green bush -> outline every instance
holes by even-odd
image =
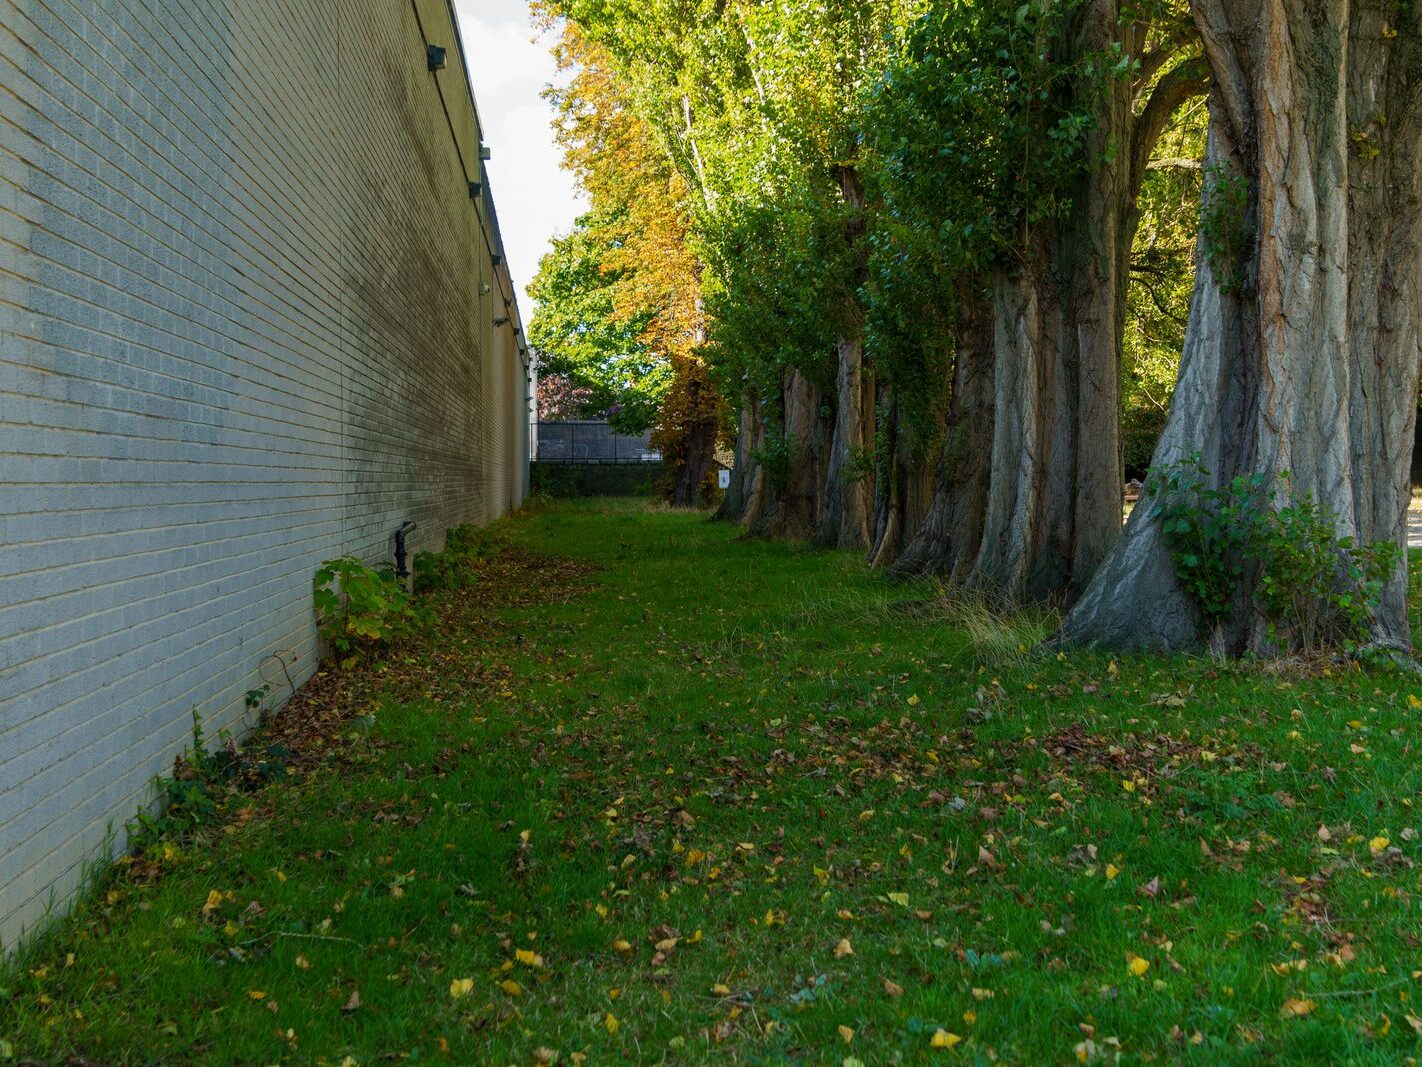
[[[413,559],[414,589],[417,594],[441,590],[456,590],[466,588],[474,582],[479,562],[492,556],[497,549],[489,529],[470,524],[465,524],[446,531],[445,546],[441,552],[422,551],[416,554]]]
[[[410,594],[387,563],[373,568],[350,556],[326,561],[317,569],[314,579],[314,600],[319,622],[318,632],[339,654],[348,659],[355,658],[409,632],[418,619]]]
[[[1270,638],[1281,651],[1306,653],[1338,648],[1352,650],[1365,641],[1385,584],[1399,562],[1399,546],[1386,540],[1360,546],[1338,533],[1338,516],[1307,494],[1283,506],[1263,475],[1239,476],[1223,487],[1213,488],[1197,454],[1182,462],[1151,472],[1146,488],[1154,501],[1151,515],[1159,521],[1180,581],[1195,601],[1209,626],[1216,626],[1228,616],[1247,574],[1253,574],[1253,604],[1267,622]]]

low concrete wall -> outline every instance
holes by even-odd
[[[533,489],[560,498],[605,496],[647,496],[656,492],[657,483],[665,474],[665,464],[661,462],[626,464],[602,463],[536,463],[532,464],[531,482]]]

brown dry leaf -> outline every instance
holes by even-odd
[[[848,938],[843,938],[836,945],[833,953],[835,958],[843,958],[854,954],[853,948]]]
[[[882,981],[884,990],[887,995],[891,997],[896,997],[901,996],[904,991],[902,986],[887,978],[883,978]]]

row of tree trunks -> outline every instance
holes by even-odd
[[[1197,254],[1197,278],[1179,383],[1154,464],[1166,466],[1197,450],[1218,483],[1248,471],[1276,478],[1288,470],[1290,493],[1311,495],[1338,515],[1342,532],[1363,541],[1404,539],[1408,470],[1422,348],[1422,33],[1418,13],[1386,0],[1195,0],[1193,8],[1213,75],[1208,172],[1217,190],[1247,188],[1238,232],[1247,236],[1236,255],[1226,242],[1228,227],[1204,225]],[[1199,644],[1196,610],[1177,581],[1157,523],[1141,508],[1066,622],[1061,638],[1120,647],[1179,648]],[[1220,652],[1270,651],[1247,582],[1233,612],[1208,640]],[[1405,569],[1399,564],[1374,623],[1378,641],[1406,649]]]

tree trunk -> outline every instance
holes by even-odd
[[[997,408],[992,455],[993,475],[981,552],[969,583],[1017,599],[1069,598],[1083,586],[1119,533],[1122,477],[1120,455],[1120,352],[1124,327],[1123,278],[1128,270],[1136,190],[1130,152],[1107,152],[1110,142],[1131,137],[1133,90],[1128,80],[1115,78],[1102,93],[1088,149],[1093,162],[1072,193],[1071,216],[1033,237],[1020,268],[995,278],[994,314]],[[1076,50],[1104,50],[1121,34],[1119,4],[1097,0],[1086,7]]]
[[[753,455],[754,437],[759,416],[758,404],[752,393],[748,392],[743,396],[739,414],[733,464],[730,474],[729,483],[715,516],[717,520],[740,524],[747,509],[754,472],[755,461]]]
[[[894,563],[891,571],[904,577],[938,573],[960,582],[969,571],[980,550],[990,473],[989,457],[993,439],[994,415],[994,371],[989,314],[982,301],[965,285],[960,287],[956,346],[948,416],[942,452],[937,467],[934,492],[921,522]]]
[[[1242,473],[1262,473],[1272,481],[1288,470],[1291,494],[1309,494],[1339,516],[1340,533],[1363,542],[1405,538],[1406,487],[1422,346],[1422,32],[1416,12],[1406,17],[1388,0],[1278,0],[1263,6],[1242,0],[1195,0],[1194,11],[1213,73],[1207,202],[1197,255],[1197,278],[1181,371],[1167,427],[1153,461],[1163,467],[1197,450],[1218,485]],[[1063,626],[1062,639],[1125,647],[1181,648],[1201,643],[1198,612],[1179,583],[1158,526],[1140,506],[1123,537]],[[1270,651],[1247,582],[1232,612],[1209,640],[1220,652]],[[1398,566],[1373,622],[1377,639],[1406,648],[1405,568]],[[1233,191],[1242,211],[1226,212]]]
[[[693,507],[705,503],[709,496],[709,476],[715,462],[715,450],[720,428],[720,402],[709,379],[707,368],[700,358],[692,355],[678,359],[672,391],[678,402],[663,408],[664,417],[672,415],[672,424],[658,432],[663,441],[664,457],[671,467],[672,483],[669,503],[678,507]]]
[[[935,495],[936,472],[909,429],[901,420],[899,404],[891,388],[885,387],[876,409],[883,412],[880,436],[886,446],[886,455],[878,457],[875,485],[874,533],[867,559],[870,567],[889,568],[895,564],[906,545],[915,538],[930,508]]]
[[[874,376],[864,366],[863,337],[864,316],[858,291],[866,278],[867,256],[863,184],[854,166],[838,167],[839,191],[848,212],[844,238],[850,250],[854,276],[845,296],[844,322],[836,347],[836,403],[833,433],[827,457],[825,496],[814,541],[819,546],[859,549],[869,548],[872,523],[873,481],[861,462],[872,452],[874,441]]]
[[[1121,533],[1122,465],[1120,428],[1122,343],[1130,253],[1138,217],[1134,206],[1149,156],[1171,113],[1204,88],[1202,67],[1187,57],[1157,81],[1144,105],[1137,108],[1138,85],[1123,77],[1110,80],[1099,95],[1087,149],[1090,164],[1071,192],[1072,212],[1061,221],[1040,227],[1027,243],[1021,263],[995,277],[994,320],[997,401],[992,450],[992,480],[981,551],[968,583],[1016,599],[1074,599]],[[1083,7],[1069,51],[1077,56],[1120,46],[1127,55],[1142,56],[1146,40],[1145,25],[1124,16],[1119,0],[1091,0]]]
[[[862,341],[857,337],[843,337],[837,343],[837,401],[831,441],[826,461],[825,494],[814,542],[821,547],[863,549],[869,546],[873,479],[863,469],[862,460],[872,453],[874,435],[873,376],[864,369]]]
[[[817,529],[820,517],[820,505],[824,497],[825,459],[829,444],[824,421],[820,416],[821,390],[794,368],[786,372],[781,409],[783,416],[783,438],[786,455],[782,470],[765,472],[762,504],[750,527],[751,532],[759,536],[809,540]]]

